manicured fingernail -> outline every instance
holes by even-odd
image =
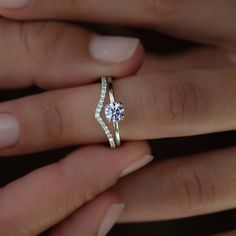
[[[126,169],[123,171],[120,177],[123,177],[130,174],[143,167],[150,163],[155,158],[151,155],[146,155],[144,158],[133,163]]]
[[[123,212],[125,205],[121,203],[122,204],[115,204],[108,210],[103,219],[100,225],[98,233],[98,236],[103,236],[107,235],[107,234],[112,228],[116,222],[121,213]]]
[[[3,8],[20,8],[26,5],[29,1],[30,0],[0,0],[0,7]]]
[[[89,49],[91,54],[94,59],[105,63],[113,63],[125,61],[131,57],[135,52],[137,48],[139,43],[139,39],[135,38],[111,36],[108,36],[94,35],[91,40],[90,42]]]
[[[1,114],[0,117],[0,149],[7,148],[15,144],[17,141],[18,140],[20,131],[19,130],[19,124],[16,118],[13,116],[6,114]]]

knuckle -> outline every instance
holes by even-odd
[[[61,187],[62,186],[66,186],[66,188],[74,188],[74,183],[70,173],[68,171],[65,165],[63,160],[54,164],[55,170],[56,170],[55,174],[55,178],[61,179],[60,180]],[[69,196],[67,191],[64,191],[63,194],[63,198],[65,199],[65,203],[63,205],[61,210],[66,212],[69,209],[73,209],[77,208],[77,201],[75,191],[73,196],[71,195]]]
[[[68,168],[63,160],[56,164],[62,184],[72,189],[80,189],[80,191],[73,191],[73,196],[69,190],[70,194],[69,196],[65,191],[65,197],[67,204],[64,205],[65,208],[70,209],[75,209],[83,205],[92,199],[98,194],[100,189],[99,178],[95,179],[94,177],[90,176],[85,168],[81,168],[79,174],[79,180],[77,181],[72,181],[76,178],[78,178],[78,172],[70,168]]]
[[[144,0],[144,5],[142,6],[146,6],[146,10],[147,14],[151,19],[152,23],[153,21],[158,23],[161,18],[163,17],[166,19],[170,19],[166,17],[179,15],[183,8],[184,8],[192,1],[186,0]]]
[[[67,120],[66,112],[64,110],[64,104],[58,98],[56,101],[49,98],[44,102],[41,102],[40,105],[39,104],[42,116],[42,125],[46,132],[48,136],[52,138],[56,138],[60,137],[60,140],[63,140],[67,133],[67,129],[66,128],[68,123]]]
[[[214,203],[215,199],[215,186],[210,176],[205,172],[199,169],[193,168],[189,166],[182,166],[180,167],[176,167],[174,171],[169,176],[169,181],[170,187],[174,190],[179,203],[182,203],[180,207],[185,206],[181,209],[185,209],[188,211],[193,211],[196,209],[208,207]]]
[[[193,119],[196,119],[196,115],[198,118],[203,112],[203,110],[206,105],[205,101],[203,101],[204,97],[201,93],[200,89],[194,82],[187,79],[179,78],[166,78],[162,80],[154,81],[155,85],[152,85],[151,88],[150,98],[154,106],[153,112],[151,113],[154,117],[152,119],[160,121],[164,125],[173,126],[180,125],[192,122]]]
[[[50,62],[54,57],[57,52],[57,46],[65,36],[67,29],[66,25],[62,23],[43,21],[41,22],[21,23],[18,28],[20,37],[23,44],[25,50],[28,55],[32,56],[37,59],[41,63],[45,64]]]
[[[85,182],[86,184],[87,191],[84,192],[82,199],[82,204],[80,205],[82,205],[88,202],[92,199],[99,194],[100,191],[99,190],[101,189],[99,183],[99,181],[95,181],[95,180],[90,178],[86,178]]]
[[[96,196],[99,192],[100,187],[99,184],[99,180],[92,178],[85,172],[82,173],[80,172],[81,177],[80,175],[81,180],[83,180],[83,186],[86,186],[84,191],[79,193],[79,196],[77,196],[77,199],[79,199],[79,206],[81,206],[88,202]]]
[[[86,169],[83,169],[81,174],[80,177],[81,181],[83,181],[84,190],[82,194],[80,193],[78,197],[81,201],[81,204],[79,205],[82,205],[88,202],[100,193],[106,189],[106,185],[104,180],[101,174],[95,174],[96,178],[95,179],[93,174],[92,176]],[[111,187],[117,181],[112,178],[110,180],[109,179]],[[89,163],[85,164],[87,166],[89,166]]]
[[[32,39],[33,39],[31,31],[32,29],[31,25],[25,22],[18,25],[20,26],[17,28],[18,32],[17,32],[20,38],[20,42],[22,42],[23,48],[28,56],[32,56],[34,47],[30,46],[32,45]]]

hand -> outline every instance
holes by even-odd
[[[98,142],[103,134],[94,119],[94,113],[100,91],[99,85],[77,88],[65,88],[90,83],[105,74],[118,77],[131,74],[138,70],[142,60],[143,48],[137,39],[99,36],[77,26],[52,22],[19,23],[0,20],[0,48],[1,52],[0,61],[1,66],[0,75],[0,89],[18,89],[34,85],[44,89],[58,89],[54,91],[49,91],[36,95],[8,102],[2,103],[0,107],[0,149],[0,155],[4,155],[40,151],[76,144],[87,143],[92,139]],[[95,133],[91,130],[92,137],[87,134],[92,120],[91,128],[95,127]],[[107,43],[112,48],[107,52]],[[81,104],[80,99],[86,99]]]
[[[119,178],[126,175],[150,161],[150,156],[147,156],[150,151],[148,145],[144,142],[128,143],[121,148],[115,151],[103,146],[91,146],[82,148],[72,153],[58,163],[52,164],[34,171],[26,176],[13,182],[1,189],[0,196],[0,221],[1,235],[12,236],[27,236],[38,235],[45,230],[54,225],[60,222],[52,231],[52,235],[66,235],[68,236],[77,234],[77,229],[83,235],[101,235],[105,235],[114,222],[116,218],[123,209],[124,205],[116,194],[109,192],[103,194],[96,198],[101,193],[116,183]],[[110,221],[105,218],[106,212],[110,212]],[[71,226],[76,219],[77,225]],[[93,202],[85,204],[94,198]],[[82,206],[81,210],[77,209]]]
[[[142,27],[151,28],[176,36],[208,43],[227,46],[234,46],[236,38],[235,31],[235,10],[236,4],[233,0],[220,1],[216,2],[200,0],[201,1],[183,1],[169,0],[171,1],[149,0],[145,1],[141,0],[122,0],[118,1],[114,0],[108,1],[103,0],[91,1],[73,0],[75,1],[65,0],[61,0],[59,5],[56,0],[43,1],[37,0],[0,0],[1,13],[3,16],[15,19],[48,19],[77,20],[89,22],[115,24]]]
[[[0,75],[0,89],[16,89],[36,85],[44,89],[59,89],[0,104],[0,140],[1,156],[44,150],[75,144],[82,142],[82,137],[80,133],[80,141],[72,140],[67,134],[76,127],[79,122],[71,112],[84,106],[83,115],[94,117],[93,105],[86,111],[86,100],[83,104],[78,101],[88,92],[92,92],[91,97],[95,95],[87,86],[79,88],[64,88],[88,83],[107,73],[113,75],[120,76],[130,74],[137,70],[142,59],[143,50],[137,39],[93,36],[94,34],[79,27],[68,24],[39,22],[31,23],[19,23],[2,20],[0,22],[0,60],[1,64]],[[75,235],[78,230],[83,235],[105,235],[125,206],[116,194],[111,192],[106,192],[119,178],[132,172],[151,161],[149,146],[144,142],[130,142],[125,144],[118,150],[113,151],[103,146],[88,146],[75,151],[59,162],[34,171],[26,176],[0,189],[0,223],[1,235],[8,236],[27,236],[38,235],[48,228],[57,224],[52,231],[52,235],[61,235],[62,231],[67,235]],[[116,46],[113,54],[103,53],[107,49],[102,46],[104,40]],[[67,114],[69,119],[67,128],[60,114]],[[87,126],[80,126],[78,130],[86,131]],[[99,53],[95,48],[99,44]],[[89,220],[91,227],[86,227]],[[73,226],[75,220],[80,222]],[[88,100],[88,106],[93,101]],[[93,202],[87,203],[93,198]],[[96,84],[95,90],[99,89]],[[66,104],[71,99],[71,103]],[[77,108],[77,103],[81,104]],[[105,218],[106,214],[109,219]]]
[[[122,133],[126,139],[138,139],[182,136],[229,130],[235,129],[236,74],[235,67],[235,13],[236,4],[232,1],[187,1],[118,1],[106,2],[96,1],[92,3],[88,1],[73,1],[73,7],[70,1],[62,1],[59,5],[54,1],[41,2],[36,0],[18,10],[2,9],[3,16],[19,19],[31,19],[54,18],[78,20],[101,23],[112,23],[142,27],[143,26],[161,31],[179,37],[213,45],[210,49],[207,45],[204,49],[169,58],[152,57],[148,59],[141,75],[117,81],[115,85],[119,92],[121,99],[129,108],[130,116],[124,123]],[[235,176],[235,148],[201,154],[191,157],[183,157],[182,159],[166,161],[148,168],[121,181],[115,189],[121,198],[127,203],[127,208],[119,221],[124,222],[169,219],[220,211],[236,207]],[[138,194],[145,191],[145,195]],[[145,74],[150,71],[154,74]],[[160,73],[159,67],[164,72]],[[130,93],[121,92],[125,90]]]

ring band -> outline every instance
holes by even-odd
[[[101,80],[102,85],[100,97],[95,113],[95,117],[97,121],[100,125],[104,131],[109,141],[111,148],[115,148],[119,147],[121,143],[119,127],[119,122],[123,120],[124,118],[124,107],[122,103],[120,102],[116,102],[114,92],[112,78],[110,77],[102,77]],[[106,98],[106,97],[107,92],[109,94],[109,98],[110,102],[105,106],[105,116],[108,121],[108,122],[113,124],[114,131],[114,135],[113,137],[112,133],[105,122],[103,120],[101,116],[102,109],[103,109]]]

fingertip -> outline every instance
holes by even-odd
[[[102,63],[117,63],[125,61],[129,59],[134,53],[140,41],[136,38],[125,37],[117,36],[106,36],[102,35],[94,34],[91,39],[89,45],[89,50],[92,57],[96,60]]]
[[[142,64],[144,60],[144,52],[145,54],[144,48],[141,42],[139,41],[138,45],[133,55],[126,61],[121,63],[119,67],[118,65],[115,69],[116,70],[115,73],[117,73],[117,77],[123,77],[132,75],[138,72],[138,71],[141,67]]]
[[[141,141],[132,141],[126,142],[123,144],[124,152],[128,152],[128,149],[133,152],[134,151],[139,152],[141,156],[142,155],[149,155],[151,152],[151,148],[147,141],[143,141],[139,140]]]
[[[97,68],[97,72],[99,75],[103,74],[107,76],[120,77],[128,76],[133,74],[137,72],[141,66],[144,59],[144,48],[141,42],[138,38],[134,38],[115,36],[93,36],[89,45],[89,49],[91,56],[99,65]]]
[[[57,236],[61,235],[72,236],[77,234],[90,236],[97,235],[99,230],[101,231],[101,224],[104,217],[109,210],[113,206],[118,206],[122,204],[120,199],[116,193],[111,191],[107,191],[99,196],[95,198],[95,199],[76,211],[64,221],[53,227],[50,236]],[[93,221],[90,221],[92,217]],[[88,226],[89,223],[89,228]]]

